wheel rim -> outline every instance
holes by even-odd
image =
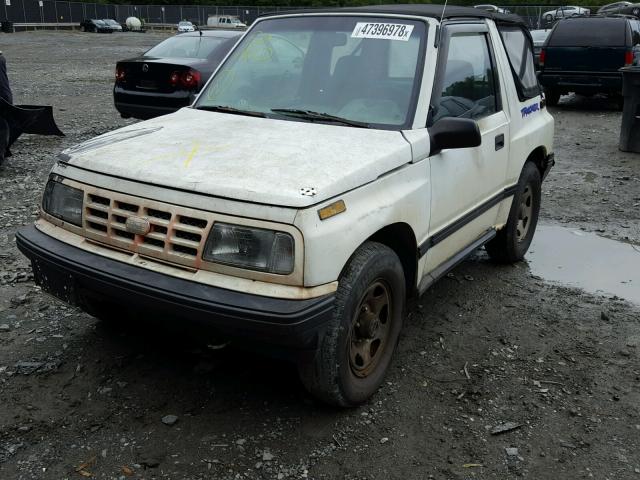
[[[354,314],[351,329],[349,347],[350,366],[354,375],[363,378],[371,374],[377,366],[386,349],[391,328],[392,300],[390,289],[384,280],[376,280],[368,288],[362,297]]]
[[[518,242],[523,241],[527,236],[531,223],[533,211],[533,190],[530,184],[527,184],[522,194],[518,212],[518,221],[516,229],[516,234]]]

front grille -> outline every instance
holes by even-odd
[[[202,250],[213,221],[211,213],[185,208],[114,192],[84,186],[85,196],[83,225],[84,235],[89,239],[115,247],[165,261],[197,268],[200,262]],[[133,216],[147,219],[150,225],[149,232],[144,235],[135,234],[127,230],[126,221]]]

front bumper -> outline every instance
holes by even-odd
[[[317,340],[333,313],[334,294],[306,300],[289,300],[266,297],[223,289],[165,275],[94,254],[69,245],[43,233],[32,225],[19,230],[16,235],[17,247],[31,260],[36,282],[45,291],[71,304],[89,311],[92,298],[118,305],[124,309],[144,312],[146,318],[171,319],[201,323],[221,336],[258,343],[270,347],[298,350],[316,349]]]

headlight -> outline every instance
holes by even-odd
[[[83,191],[63,184],[50,179],[45,188],[42,204],[43,210],[47,213],[66,222],[82,227]]]
[[[206,244],[203,256],[204,260],[217,263],[243,268],[279,274],[290,274],[294,268],[294,241],[292,236],[286,233],[249,227],[218,223],[214,223]]]

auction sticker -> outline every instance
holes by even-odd
[[[372,23],[358,22],[355,27],[351,35],[352,38],[385,39],[393,40],[408,41],[415,25],[388,23]]]

